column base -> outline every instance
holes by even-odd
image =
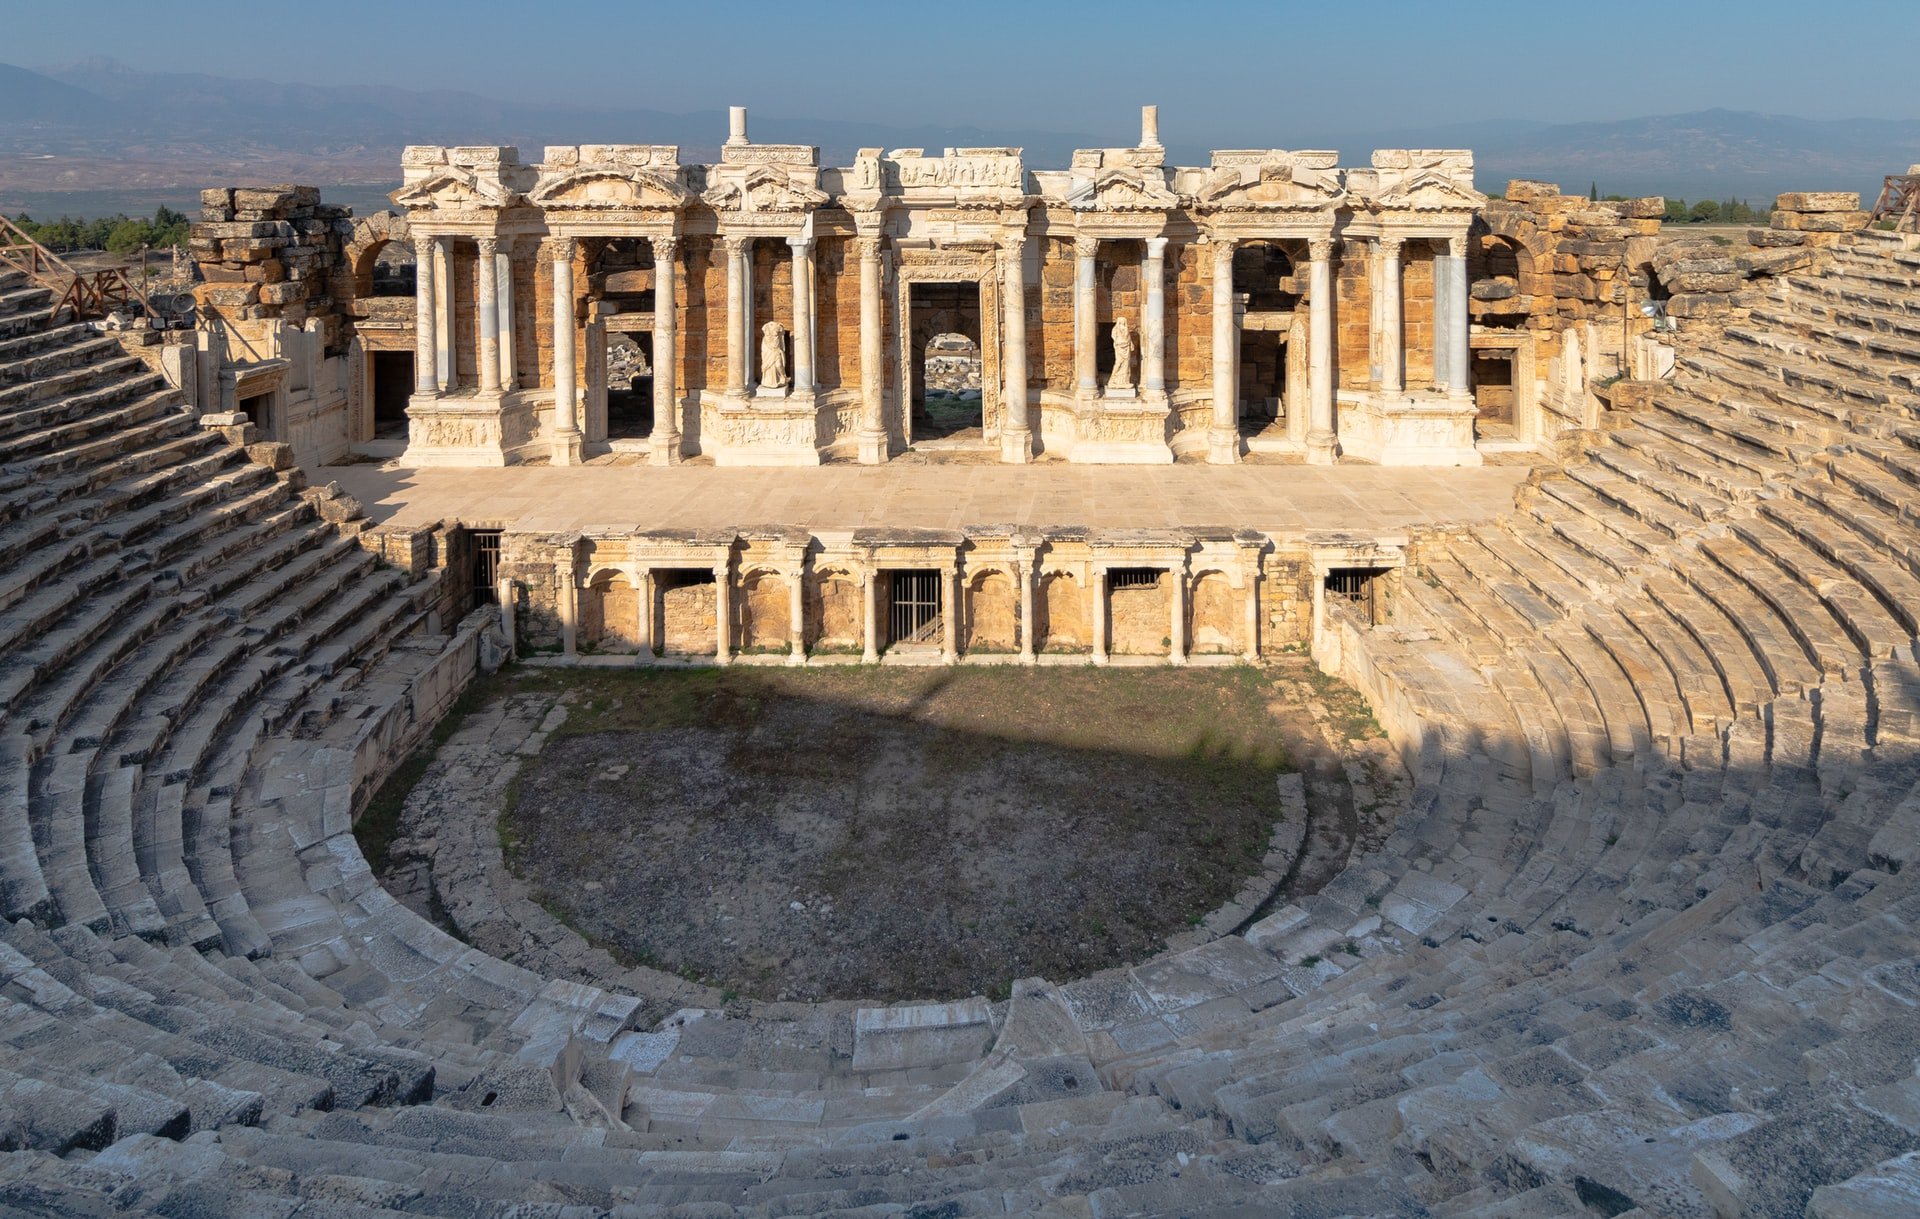
[[[858,460],[861,464],[876,465],[885,463],[889,458],[889,438],[885,431],[869,431],[863,430],[857,433]]]
[[[551,464],[555,466],[577,466],[583,464],[584,456],[584,434],[576,429],[558,432],[554,437],[551,459]]]
[[[1313,465],[1334,465],[1338,450],[1337,439],[1332,431],[1310,431],[1306,440],[1306,463]]]
[[[807,658],[804,653],[794,652],[788,655],[785,663],[789,666],[804,666],[807,662]]]
[[[1109,655],[1095,652],[1091,656],[1091,663],[1096,666],[1106,666],[1109,662]]]
[[[1187,657],[1181,653],[1170,653],[1168,660],[1169,666],[1185,666],[1188,662]]]
[[[1240,461],[1240,437],[1237,429],[1210,428],[1208,434],[1208,464],[1234,464]]]
[[[665,436],[652,436],[649,440],[649,456],[650,464],[658,466],[680,465],[684,458],[682,450],[682,437],[678,432]]]
[[[1026,428],[1015,429],[1010,427],[1003,429],[1001,436],[1001,462],[1012,464],[1026,464],[1032,462],[1032,435],[1030,429]]]

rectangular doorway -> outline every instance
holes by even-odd
[[[912,283],[908,289],[911,434],[915,443],[934,441],[955,445],[984,444],[985,407],[982,284],[976,281]]]
[[[414,353],[407,351],[376,351],[371,353],[371,373],[373,408],[373,434],[375,438],[406,438],[408,429],[407,405],[414,388]]]
[[[944,633],[940,601],[940,573],[932,571],[897,571],[891,574],[887,641],[889,646],[938,643]]]
[[[1368,625],[1379,625],[1384,607],[1381,588],[1388,569],[1358,568],[1336,568],[1329,570],[1324,583],[1325,592],[1329,601],[1338,599],[1352,606]]]

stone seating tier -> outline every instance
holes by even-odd
[[[1649,405],[1525,486],[1502,522],[1416,538],[1394,624],[1370,628],[1332,607],[1339,665],[1397,734],[1414,787],[1389,836],[1312,897],[1266,912],[1240,935],[1085,980],[1023,984],[993,1009],[991,1054],[895,1075],[852,1068],[847,1008],[769,1010],[744,1020],[686,1011],[655,1029],[631,1029],[635,1000],[491,960],[402,909],[374,883],[344,826],[341,767],[445,646],[422,631],[427,591],[337,535],[270,473],[199,441],[165,405],[134,419],[141,373],[82,331],[17,320],[47,303],[0,276],[1,445],[0,496],[44,479],[54,495],[6,501],[0,611],[13,645],[0,660],[0,876],[12,922],[0,934],[1,1202],[59,1213],[488,1213],[555,1200],[640,1214],[1146,1213],[1659,1214],[1845,1215],[1911,1190],[1920,1138],[1920,975],[1912,961],[1920,904],[1920,717],[1913,642],[1920,580],[1912,507],[1920,460],[1907,303],[1920,263],[1865,233],[1834,247],[1821,274],[1792,276],[1744,323],[1690,352]]]

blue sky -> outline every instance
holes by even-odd
[[[1038,0],[974,0],[798,3],[443,0],[256,0],[242,5],[181,0],[165,5],[93,0],[83,21],[67,5],[39,4],[6,13],[0,60],[32,67],[106,53],[147,68],[317,83],[460,89],[514,100],[691,111],[739,103],[783,116],[1038,128],[1131,136],[1139,103],[1158,102],[1166,139],[1230,144],[1241,130],[1311,147],[1314,133],[1433,125],[1507,117],[1560,121],[1602,120],[1720,106],[1817,118],[1920,118],[1910,74],[1912,50],[1920,44],[1920,1],[1853,0],[1824,7],[1791,0],[1578,3],[1380,0],[1346,4],[1277,2],[1056,4]],[[100,32],[164,29],[150,38],[101,39]]]

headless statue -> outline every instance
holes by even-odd
[[[789,383],[785,346],[785,330],[777,321],[768,321],[761,327],[760,367],[759,385],[769,388],[785,388]]]
[[[1124,316],[1114,322],[1112,329],[1112,339],[1114,358],[1114,365],[1108,384],[1110,390],[1132,389],[1133,385],[1132,363],[1134,344],[1129,323]]]

